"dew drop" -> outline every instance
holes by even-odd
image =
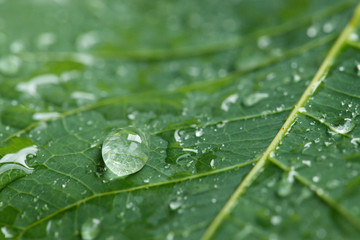
[[[323,26],[323,30],[325,33],[329,33],[333,31],[334,30],[334,26],[330,23],[325,23]]]
[[[306,109],[303,107],[301,107],[297,110],[301,113],[306,113]]]
[[[289,172],[284,174],[279,184],[278,191],[277,189],[277,194],[281,197],[285,197],[289,195],[291,192],[292,187],[294,180],[295,171],[292,168]]]
[[[198,129],[195,131],[195,136],[197,137],[201,137],[202,136],[204,132],[202,128]]]
[[[347,118],[345,118],[344,121],[344,123],[340,125],[335,126],[331,126],[333,131],[335,131],[335,132],[340,134],[344,134],[348,133],[354,129],[355,125],[355,123],[353,123],[351,119]]]
[[[358,41],[359,39],[359,38],[358,34],[354,32],[355,33],[351,33],[349,36],[348,40],[353,41]]]
[[[233,94],[229,96],[224,100],[223,101],[221,105],[221,109],[224,111],[229,111],[230,105],[230,104],[234,104],[237,100],[238,98],[238,94]]]
[[[318,34],[318,31],[316,27],[312,26],[308,28],[306,33],[309,38],[313,38],[317,36],[316,35]]]
[[[57,84],[59,81],[59,77],[53,74],[46,74],[38,76],[37,76],[31,79],[30,81],[26,82],[21,82],[15,86],[18,91],[26,93],[32,96],[36,96],[38,95],[37,90],[38,87],[42,85],[55,84]]]
[[[169,232],[166,237],[166,240],[173,240],[175,235],[173,232]]]
[[[59,117],[61,115],[57,112],[41,112],[33,114],[33,116],[32,116],[34,120],[42,121],[42,120],[44,121]]]
[[[302,163],[307,166],[310,167],[311,167],[311,161],[309,160],[303,160]]]
[[[175,202],[171,202],[170,201],[169,206],[171,210],[175,210],[181,207],[182,203],[179,201],[173,201]]]
[[[14,55],[9,55],[11,56],[7,56],[0,59],[0,73],[2,73],[5,75],[14,75],[18,73],[20,69],[21,63],[21,62],[20,58]]]
[[[360,76],[360,63],[359,62],[355,62],[357,63],[354,65],[356,65],[357,75]]]
[[[352,138],[350,142],[356,147],[357,147],[360,142],[360,138],[353,138],[353,140]]]
[[[280,224],[282,221],[282,220],[281,216],[279,216],[275,215],[277,216],[272,216],[271,219],[271,224],[275,226]]]
[[[316,183],[319,182],[320,178],[317,176],[313,176],[312,181]]]
[[[15,153],[11,153],[7,154],[2,158],[0,160],[0,164],[7,163],[0,167],[0,174],[8,170],[13,169],[18,169],[23,171],[28,174],[32,173],[34,168],[30,168],[26,163],[27,157],[34,156],[36,156],[38,149],[36,145],[32,145],[34,146],[27,147],[22,149]]]
[[[210,163],[210,165],[214,170],[215,168],[215,162],[213,158]]]
[[[3,227],[1,227],[1,231],[3,234],[5,238],[13,238],[15,235],[14,231],[11,229],[5,226]]]
[[[94,218],[88,220],[84,223],[82,224],[81,229],[81,236],[83,240],[92,240],[96,238],[99,233],[100,229],[100,225],[101,221],[98,219]]]
[[[111,132],[106,138],[103,144],[102,151],[102,156],[105,163],[108,169],[119,177],[126,176],[133,173],[137,172],[142,169],[145,165],[148,159],[149,151],[148,136],[144,133],[138,129],[131,127],[127,127],[125,128],[121,128]]]
[[[264,99],[269,97],[269,94],[267,93],[254,93],[245,98],[243,102],[245,106],[249,107],[254,105]]]
[[[94,45],[98,43],[99,39],[99,35],[97,32],[93,31],[82,34],[78,37],[76,43],[78,49],[81,50],[85,50],[89,49],[94,46]]]
[[[49,236],[51,232],[52,221],[51,220],[47,223],[46,228],[46,232]]]
[[[181,142],[181,137],[179,133],[179,129],[178,129],[176,130],[175,130],[174,134],[174,138],[176,142]]]
[[[262,36],[258,39],[257,44],[260,49],[264,49],[268,47],[271,43],[271,41],[270,37],[266,36]]]
[[[38,48],[43,49],[47,49],[50,45],[54,44],[56,40],[56,36],[55,34],[50,32],[45,32],[47,33],[43,33],[38,36],[37,43]]]
[[[293,75],[294,82],[299,82],[301,79],[300,75],[296,74]]]

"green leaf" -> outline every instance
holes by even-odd
[[[80,1],[57,0],[52,1],[2,0],[0,7],[0,239],[293,239],[358,239],[360,235],[360,190],[360,86],[359,82],[360,68],[360,8],[355,0],[223,1],[218,0],[134,1]],[[107,135],[113,130],[128,127],[141,130],[149,137],[149,153],[145,166],[137,173],[110,180],[100,151]],[[22,151],[31,148],[32,154]]]

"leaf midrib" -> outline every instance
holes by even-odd
[[[326,76],[334,61],[347,41],[348,37],[360,20],[360,4],[358,4],[352,18],[344,29],[335,43],[330,50],[313,79],[299,100],[281,128],[273,140],[260,158],[258,162],[240,184],[233,194],[206,230],[202,238],[203,240],[207,240],[212,238],[225,217],[235,206],[237,199],[244,194],[246,190],[258,176],[264,168],[270,155],[276,148],[297,117],[300,109],[306,103],[309,98],[316,90],[319,85]],[[335,208],[336,211],[340,211],[341,215],[346,217],[353,226],[360,230],[360,221],[355,219],[350,213],[344,212],[342,208]],[[324,201],[329,204],[332,201]],[[335,205],[329,205],[334,208]]]

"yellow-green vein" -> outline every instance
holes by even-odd
[[[349,35],[353,32],[354,28],[358,23],[360,19],[360,3],[356,9],[353,17],[343,31],[327,55],[315,76],[301,97],[288,117],[284,124],[268,147],[260,158],[256,165],[252,169],[242,182],[240,184],[233,194],[206,230],[202,238],[204,240],[210,239],[213,237],[223,220],[235,205],[238,198],[240,197],[256,178],[264,167],[271,152],[273,152],[283,137],[297,117],[300,108],[302,107],[317,88],[324,78],[332,65],[334,60],[342,49],[347,40]]]

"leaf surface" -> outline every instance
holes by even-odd
[[[0,218],[1,238],[10,239],[86,239],[88,226],[93,226],[93,239],[356,239],[360,236],[359,148],[360,142],[359,27],[360,10],[356,6],[357,1],[178,1],[31,1],[0,1],[0,117]],[[150,153],[144,169],[132,175],[109,181],[101,154],[103,140],[111,130],[128,126],[137,127],[149,135]],[[38,149],[35,156],[28,156],[23,164],[19,155],[13,162],[4,162],[4,157],[34,146]]]

